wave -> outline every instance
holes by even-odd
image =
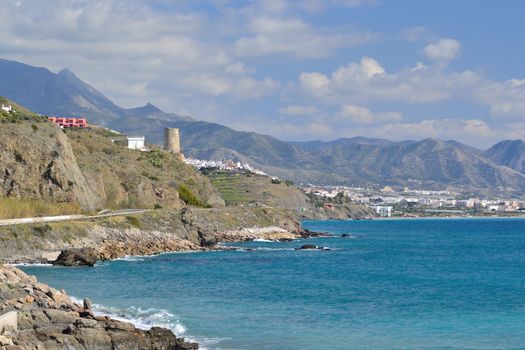
[[[123,257],[114,259],[114,261],[144,261],[146,257],[147,256],[128,256],[128,255]]]
[[[41,266],[46,267],[52,267],[53,265],[49,263],[15,263],[13,264],[7,264],[5,265],[12,266],[22,266],[39,267]]]
[[[196,337],[187,334],[187,329],[185,325],[181,323],[177,316],[163,309],[149,308],[145,308],[134,306],[123,308],[114,307],[93,303],[92,307],[93,311],[96,316],[107,316],[116,320],[131,323],[136,327],[143,330],[148,330],[154,327],[161,327],[169,329],[178,337],[184,336],[187,341],[195,342],[199,343],[199,349],[204,350],[211,350],[210,346],[214,346],[214,349],[218,349],[214,345],[231,338],[218,338]],[[72,301],[82,305],[83,301],[75,297],[70,297]]]
[[[252,242],[275,242],[277,241],[271,240],[270,240],[262,238],[257,238],[252,240],[254,241]]]
[[[133,324],[138,328],[144,330],[148,330],[155,326],[165,327],[171,329],[177,336],[181,336],[186,332],[186,328],[175,316],[175,315],[165,310],[153,308],[149,308],[145,309],[140,307],[133,306],[126,308],[122,308],[107,306],[99,304],[93,304],[93,312],[98,316],[107,316],[120,321],[129,322]],[[82,304],[82,300],[72,297],[71,296],[72,301]]]

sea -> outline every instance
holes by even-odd
[[[311,230],[331,233],[330,237],[281,242],[258,241],[229,244],[238,248],[234,251],[223,251],[163,254],[150,257],[130,257],[114,261],[98,263],[94,268],[64,268],[44,266],[23,266],[26,272],[37,276],[40,281],[67,292],[78,300],[88,296],[95,305],[96,312],[128,320],[145,329],[155,325],[169,327],[178,335],[199,342],[202,349],[247,349],[254,350],[299,349],[311,350],[330,349],[525,349],[525,219],[468,219],[395,219],[364,221],[304,221],[303,226]],[[331,249],[310,251],[295,249],[307,243]]]

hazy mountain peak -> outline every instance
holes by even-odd
[[[65,68],[63,69],[57,73],[60,76],[71,76],[76,77],[76,76],[69,68]]]
[[[525,172],[525,141],[518,139],[513,140],[504,140],[496,144],[484,152],[483,151],[483,155],[498,164],[507,166],[512,168],[521,172]]]
[[[149,102],[145,105],[140,107],[132,108],[127,110],[127,115],[134,116],[149,116],[160,115],[164,115],[165,113],[157,107]]]

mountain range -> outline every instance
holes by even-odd
[[[185,155],[205,159],[230,159],[249,163],[274,175],[298,182],[333,184],[408,186],[414,188],[465,190],[482,193],[494,193],[521,196],[525,193],[525,142],[521,140],[504,140],[486,150],[480,150],[453,140],[444,141],[430,138],[419,141],[408,140],[399,142],[362,137],[344,138],[332,141],[286,142],[271,136],[234,130],[224,125],[200,121],[173,113],[166,113],[150,103],[142,107],[128,109],[118,106],[93,87],[84,82],[68,69],[54,73],[45,68],[39,68],[17,62],[0,59],[0,94],[43,115],[86,116],[89,122],[103,125],[130,134],[144,134],[149,142],[161,145],[164,127],[177,127],[181,129],[182,145]]]

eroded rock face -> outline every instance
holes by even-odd
[[[45,123],[40,123],[37,130],[33,130],[29,124],[2,124],[2,131],[4,136],[0,140],[0,196],[32,198],[38,198],[46,201],[79,203],[82,208],[92,210],[102,205],[102,199],[95,196],[93,190],[87,183],[85,178],[81,172],[67,136],[58,127]]]
[[[53,263],[54,266],[66,266],[70,267],[87,266],[93,267],[98,259],[98,255],[94,248],[72,248],[63,250],[58,257]]]
[[[58,291],[46,285],[37,282],[34,277],[28,276],[21,271],[13,267],[0,267],[0,314],[10,311],[16,310],[18,314],[18,329],[10,330],[1,335],[0,342],[0,349],[19,349],[30,350],[51,349],[65,349],[86,350],[90,349],[137,350],[198,350],[198,344],[186,342],[183,338],[176,337],[170,330],[157,327],[144,331],[136,328],[130,323],[117,321],[107,317],[95,317],[91,309],[91,303],[86,300],[83,306],[73,303],[64,291]]]

